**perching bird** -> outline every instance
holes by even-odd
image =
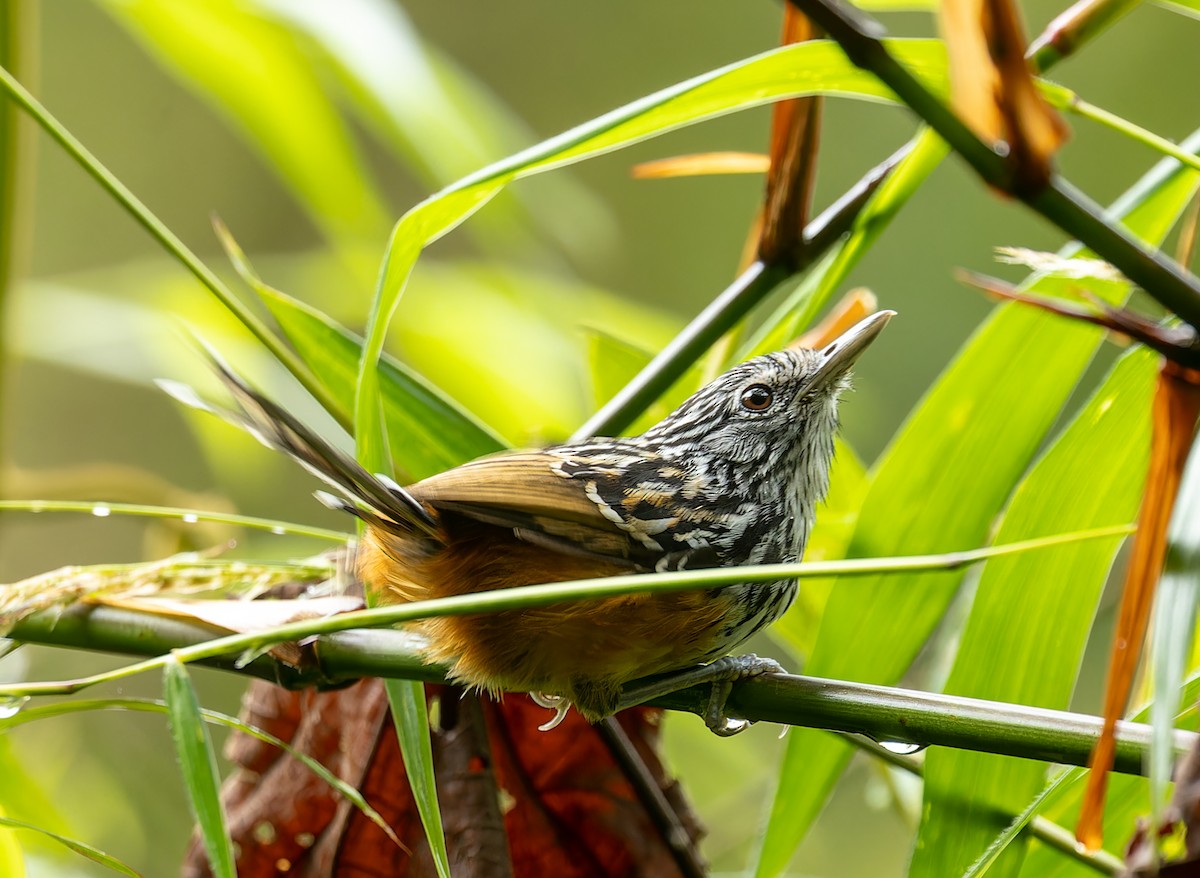
[[[895,312],[874,313],[821,350],[788,349],[742,362],[706,386],[643,435],[630,438],[597,438],[535,450],[489,455],[404,488],[385,477],[372,475],[217,362],[217,370],[238,404],[236,412],[209,405],[183,386],[162,382],[173,395],[241,426],[273,449],[282,450],[337,489],[344,499],[318,495],[367,522],[356,556],[357,572],[381,603],[415,601],[517,586],[630,573],[792,562],[801,558],[818,505],[827,491],[840,392],[848,386],[848,370]],[[751,656],[722,658],[753,634],[782,615],[796,595],[796,581],[784,579],[683,592],[634,595],[486,614],[429,619],[418,625],[429,640],[428,661],[447,663],[452,680],[490,692],[525,691],[563,712],[570,703],[592,722],[623,707],[622,686],[631,681],[706,664],[715,690],[706,721],[715,732],[730,734],[746,724],[726,720],[722,709],[732,679],[781,670],[776,663]]]

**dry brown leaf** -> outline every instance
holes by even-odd
[[[680,874],[672,855],[595,729],[572,712],[558,728],[544,734],[536,729],[547,713],[525,696],[511,695],[499,703],[483,700],[481,712],[460,705],[458,690],[430,687],[440,694],[442,723],[434,731],[435,766],[454,876],[504,876],[509,863],[516,876],[554,875],[558,878],[597,878],[614,875],[670,878]],[[372,679],[335,692],[288,692],[259,681],[252,683],[243,702],[242,718],[314,757],[361,791],[413,853],[404,853],[376,826],[304,767],[278,749],[238,732],[231,737],[226,754],[239,767],[224,785],[223,794],[241,878],[266,878],[284,871],[296,878],[420,878],[436,875],[408,788],[382,685]],[[641,708],[621,713],[619,720],[695,843],[699,826],[658,758],[658,711]],[[200,841],[194,839],[183,870],[184,878],[210,876]],[[486,723],[487,734],[479,736],[479,719]]]
[[[633,166],[631,175],[636,179],[658,179],[710,175],[765,173],[771,164],[767,155],[756,153],[724,151],[675,156],[640,163]]]
[[[1013,191],[1035,191],[1046,185],[1050,177],[1052,157],[1067,137],[1067,128],[1056,112],[1041,98],[1024,54],[1026,45],[1017,8],[1011,0],[941,0],[939,24],[948,49],[952,106],[958,115],[982,140],[995,147],[1006,147]]]
[[[1154,397],[1151,453],[1147,481],[1126,576],[1109,665],[1105,697],[1103,730],[1090,758],[1090,771],[1076,832],[1077,840],[1089,850],[1098,849],[1102,842],[1102,822],[1108,775],[1115,753],[1115,723],[1124,715],[1141,653],[1155,591],[1165,560],[1168,526],[1185,463],[1192,444],[1200,408],[1200,374],[1164,360]]]

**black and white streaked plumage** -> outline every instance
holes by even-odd
[[[748,360],[706,385],[645,434],[630,438],[600,438],[537,450],[500,453],[470,462],[405,488],[369,474],[219,365],[240,410],[216,411],[315,471],[347,497],[342,506],[369,523],[358,553],[358,571],[367,585],[394,601],[412,601],[536,583],[573,580],[633,571],[679,570],[797,561],[828,485],[839,394],[848,384],[848,370],[893,315],[887,311],[870,316],[821,350],[790,349]],[[420,625],[430,640],[429,658],[448,663],[453,679],[482,689],[538,692],[570,702],[591,720],[615,711],[623,683],[717,660],[786,610],[797,592],[794,579],[680,593],[632,596],[487,615],[430,619]],[[707,719],[715,731],[724,720],[715,709]]]

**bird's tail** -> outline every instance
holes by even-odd
[[[177,400],[190,406],[216,415],[249,433],[271,449],[284,452],[313,474],[336,489],[341,497],[317,491],[317,498],[326,505],[347,511],[375,526],[403,535],[437,535],[438,524],[431,512],[407,491],[386,476],[372,474],[279,406],[256,391],[209,350],[209,359],[218,376],[228,389],[236,405],[233,409],[211,403],[186,384],[165,380],[156,381],[159,386]]]

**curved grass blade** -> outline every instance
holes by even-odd
[[[1119,860],[1126,840],[1135,826],[1137,817],[1145,812],[1147,778],[1114,774],[1111,781],[1105,817],[1105,837],[1108,841],[1107,853]],[[1072,768],[1062,772],[1051,780],[1031,804],[1033,813],[1040,812],[1061,826],[1073,825],[1077,818],[1086,769]],[[1032,846],[1019,874],[1040,878],[1094,878],[1094,873],[1073,858],[1064,857],[1052,847],[1036,844]],[[1004,851],[1019,835],[1018,819],[998,836],[975,864],[964,874],[963,878],[979,878],[988,872]],[[1200,675],[1193,670],[1179,691],[1183,703],[1191,704],[1200,696]],[[1195,729],[1198,719],[1195,710],[1187,709],[1175,718],[1178,728]],[[1131,715],[1135,722],[1148,722],[1154,702]]]
[[[379,274],[376,296],[371,310],[357,388],[355,434],[361,444],[367,465],[382,463],[384,444],[375,365],[380,357],[386,332],[420,250],[460,224],[512,181],[599,155],[695,122],[780,99],[815,94],[837,94],[871,100],[891,100],[891,95],[874,77],[863,73],[831,42],[818,41],[790,45],[702,75],[629,104],[473,174],[414,207],[395,225]],[[888,44],[905,63],[936,90],[945,91],[945,54],[938,40],[901,40]]]
[[[903,551],[937,551],[954,544],[975,545],[982,541],[1100,343],[1100,333],[1001,305],[993,312],[923,399],[877,465],[850,549],[851,556],[888,555]],[[819,676],[883,683],[894,682],[910,664],[956,592],[961,575],[932,574],[861,580],[834,589],[806,672]],[[845,742],[807,730],[792,730],[756,867],[759,877],[779,874],[815,819],[852,752]],[[1197,175],[1172,161],[1158,164],[1109,210],[1151,245],[1161,241],[1194,191]],[[1086,286],[1095,294],[1113,301],[1125,294],[1126,287],[1071,281],[1071,287]],[[1068,288],[1062,280],[1035,277],[1030,288],[1047,295],[1063,294]],[[1065,257],[1083,252],[1074,243],[1063,250]],[[1185,148],[1200,147],[1200,136],[1193,136]]]
[[[372,807],[355,787],[338,777],[316,759],[294,748],[291,744],[233,716],[216,711],[202,708],[200,714],[204,722],[237,730],[280,749],[301,763],[336,791],[383,831],[399,847],[405,847],[378,811]],[[27,723],[70,714],[102,710],[121,710],[139,712],[168,713],[168,708],[165,702],[136,698],[106,698],[102,699],[75,699],[48,704],[41,704],[27,707],[17,714],[4,720],[0,725],[5,730]]]
[[[1061,547],[1035,557],[998,559],[984,567],[945,693],[1058,709],[1067,708],[1092,622],[1119,540]],[[996,536],[999,542],[1028,538],[1062,526],[1086,528],[1135,517],[1144,480],[1149,438],[1148,406],[1158,359],[1145,349],[1134,349],[1122,359],[1098,391],[1031,470],[1017,490]],[[961,875],[1044,784],[1044,764],[939,748],[928,753],[925,764],[925,803],[909,876]],[[1013,844],[995,873],[1013,875],[1023,849]]]
[[[199,705],[187,671],[182,663],[172,656],[167,658],[163,665],[164,698],[167,708],[172,737],[180,764],[184,783],[213,874],[217,878],[237,878],[233,849],[226,827],[225,817],[220,795],[216,757],[204,725]]]
[[[14,820],[0,815],[0,827],[33,831],[66,847],[74,852],[115,872],[134,878],[141,878],[141,874],[116,858],[90,845],[21,821]],[[4,875],[14,878],[24,875],[24,868],[18,860],[14,871],[5,870]],[[3,858],[5,845],[3,841],[0,841],[0,865],[8,865]]]
[[[445,833],[439,808],[431,745],[429,720],[424,683],[390,679],[385,681],[391,713],[401,748],[406,772],[438,873],[440,878],[451,878]]]

